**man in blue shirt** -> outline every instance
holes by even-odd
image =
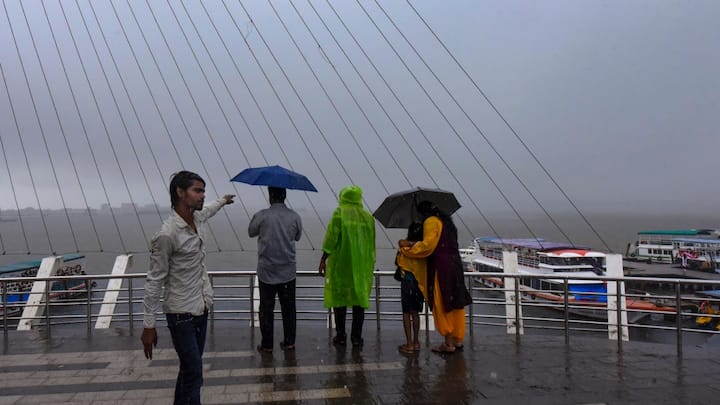
[[[296,259],[295,242],[301,240],[302,226],[300,216],[294,211],[285,205],[286,192],[284,188],[268,187],[270,207],[257,212],[250,221],[248,232],[250,237],[258,237],[258,255],[257,276],[259,281],[260,299],[259,317],[262,342],[257,348],[261,353],[271,353],[273,346],[273,335],[275,298],[276,294],[280,302],[283,321],[283,330],[284,338],[280,345],[283,350],[291,350],[295,349],[296,325]]]

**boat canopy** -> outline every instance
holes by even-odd
[[[493,243],[512,246],[513,247],[520,247],[538,250],[547,250],[570,249],[586,249],[583,247],[577,246],[565,243],[551,242],[544,241],[543,239],[525,238],[526,239],[486,237],[477,238],[478,241],[484,243]]]
[[[42,260],[32,260],[1,266],[0,267],[0,275],[8,273],[20,272],[26,270],[37,268],[39,268]],[[76,253],[70,254],[65,254],[61,256],[64,262],[80,259],[86,256]]]
[[[707,235],[711,235],[718,230],[715,229],[677,229],[673,230],[649,230],[639,231],[637,235],[665,235],[688,236]]]
[[[548,257],[559,257],[563,258],[580,257],[605,257],[607,254],[601,252],[582,249],[560,249],[542,253]]]

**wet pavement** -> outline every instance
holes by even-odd
[[[634,342],[625,343],[619,354],[617,342],[594,337],[572,337],[566,346],[564,337],[537,334],[523,336],[518,343],[515,336],[502,334],[495,328],[487,333],[476,327],[474,336],[468,336],[463,351],[444,356],[431,352],[430,344],[439,342],[437,332],[422,333],[423,346],[419,354],[398,353],[397,346],[405,340],[401,329],[392,327],[377,331],[374,322],[366,322],[363,348],[333,347],[328,330],[319,322],[299,322],[296,351],[283,351],[278,347],[270,354],[261,354],[251,349],[259,343],[259,330],[250,328],[245,321],[222,321],[209,332],[204,359],[205,379],[202,395],[204,404],[260,403],[351,404],[716,404],[720,395],[720,348],[716,345],[684,347],[680,357],[675,345]],[[137,329],[136,336],[127,336],[127,330],[95,330],[89,338],[81,327],[71,332],[56,329],[51,340],[44,339],[41,332],[10,332],[0,357],[0,404],[55,403],[95,404],[171,404],[177,369],[177,362],[166,328],[159,329],[160,339],[153,361],[144,359]]]

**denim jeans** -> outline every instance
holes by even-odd
[[[205,342],[208,316],[206,311],[203,315],[197,316],[190,314],[166,314],[168,325],[174,346],[180,361],[180,368],[176,382],[174,404],[200,404],[200,390],[203,383],[202,368],[202,356]]]
[[[273,349],[275,296],[276,294],[280,303],[283,323],[283,342],[287,345],[294,345],[296,336],[296,280],[292,280],[286,283],[276,284],[267,284],[259,281],[260,301],[259,318],[262,340],[261,346],[265,349]]]

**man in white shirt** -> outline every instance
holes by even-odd
[[[156,314],[159,310],[161,293],[163,298],[163,307],[174,346],[180,361],[180,368],[176,382],[174,404],[200,404],[200,389],[202,385],[202,356],[206,335],[208,311],[213,304],[213,293],[205,264],[205,222],[225,205],[233,203],[234,195],[227,195],[208,204],[203,208],[205,193],[205,181],[197,174],[187,171],[182,171],[173,175],[169,187],[172,209],[170,217],[165,220],[159,232],[151,239],[150,269],[146,277],[144,301],[144,328],[141,339],[146,358],[152,359],[152,348],[157,345]]]
[[[257,212],[250,221],[248,232],[250,237],[258,237],[258,254],[257,275],[259,282],[260,300],[259,317],[262,342],[257,348],[261,353],[271,353],[273,348],[275,295],[277,295],[280,303],[283,322],[283,339],[279,345],[285,350],[294,350],[296,333],[296,257],[295,242],[301,240],[302,226],[300,216],[285,205],[286,188],[268,187],[270,207]]]

